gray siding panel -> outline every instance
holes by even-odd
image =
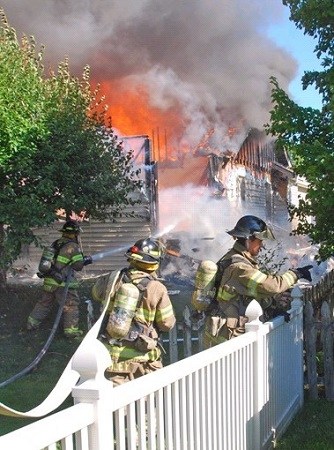
[[[85,255],[92,255],[101,254],[94,263],[85,267],[82,273],[83,276],[96,276],[111,270],[120,268],[126,265],[125,250],[132,245],[136,240],[150,236],[153,232],[147,211],[142,205],[135,207],[131,207],[131,211],[135,211],[137,217],[119,217],[114,222],[110,221],[101,222],[91,220],[81,224],[82,229],[81,240],[83,251]],[[20,259],[13,266],[18,267],[28,266],[28,271],[30,275],[36,273],[42,249],[32,244],[22,252]],[[57,222],[51,226],[35,230],[34,232],[39,238],[41,245],[48,245],[60,237],[59,230],[63,224]]]

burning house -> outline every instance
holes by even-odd
[[[150,234],[182,235],[182,253],[210,257],[213,250],[221,253],[229,242],[225,232],[241,214],[251,212],[271,221],[279,220],[278,227],[287,228],[286,202],[297,198],[298,187],[285,156],[275,154],[273,143],[260,131],[269,120],[271,105],[270,77],[274,76],[286,92],[297,71],[297,64],[290,55],[271,41],[266,32],[268,25],[283,13],[283,6],[279,0],[246,2],[223,0],[210,0],[206,2],[147,0],[140,2],[129,0],[110,2],[106,0],[88,1],[79,9],[70,0],[45,2],[38,0],[32,5],[22,0],[4,0],[4,8],[9,21],[18,31],[34,35],[37,41],[45,44],[48,63],[55,66],[66,54],[75,73],[80,74],[85,63],[92,68],[92,86],[98,85],[108,104],[113,128],[125,144],[135,148],[135,163],[142,168],[144,187],[139,195],[143,203],[131,220],[121,218],[113,223],[84,222],[83,244],[86,252],[102,252],[111,246],[113,251],[132,243],[133,239]],[[103,272],[124,262],[123,251],[111,254],[89,269]],[[54,236],[48,231],[44,237],[49,240]]]
[[[179,254],[197,259],[216,259],[232,245],[226,231],[232,228],[237,220],[244,214],[255,214],[271,224],[279,241],[288,241],[292,226],[288,214],[288,203],[298,203],[298,198],[305,196],[307,184],[294,175],[288,156],[285,152],[278,153],[275,147],[275,142],[259,130],[251,129],[239,148],[221,150],[210,145],[211,132],[191,156],[185,157],[179,165],[166,160],[159,167],[160,206],[161,229],[174,224],[169,235],[170,241]],[[178,182],[178,188],[172,187],[174,182]],[[174,265],[178,266],[181,264],[174,261]]]
[[[276,227],[276,235],[282,230],[286,236],[291,232],[291,223],[287,229],[288,219],[287,202],[294,201],[308,187],[299,182],[290,167],[286,153],[276,154],[274,141],[270,140],[260,131],[252,129],[238,149],[227,148],[223,151],[209,143],[213,132],[208,132],[192,153],[186,153],[177,159],[168,157],[169,152],[164,152],[164,157],[159,161],[154,160],[154,155],[161,155],[161,151],[154,144],[147,135],[125,136],[120,138],[126,151],[133,150],[133,163],[136,169],[140,169],[141,191],[131,194],[141,201],[136,207],[127,208],[124,212],[133,213],[130,218],[123,215],[112,221],[101,222],[90,219],[83,222],[82,244],[86,254],[101,255],[96,258],[94,264],[85,268],[85,275],[97,275],[112,269],[117,269],[124,264],[124,252],[134,241],[149,235],[161,236],[168,248],[168,256],[164,266],[166,273],[179,273],[186,277],[192,276],[197,260],[208,258],[217,259],[230,243],[225,231],[233,226],[236,221],[241,215],[248,213],[257,215]],[[28,261],[29,272],[35,273],[41,250],[32,245],[25,249],[16,265],[20,267]],[[40,240],[46,244],[58,238],[59,223],[50,228],[35,230]]]

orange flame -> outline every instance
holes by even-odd
[[[125,87],[120,83],[116,81],[105,81],[100,83],[100,93],[105,95],[108,106],[107,116],[111,117],[111,127],[122,135],[148,135],[151,139],[155,148],[155,159],[171,159],[176,152],[179,153],[181,149],[178,143],[183,135],[184,129],[181,111],[175,106],[164,111],[155,107],[150,105],[148,93],[144,86],[134,87],[129,86]]]
[[[221,145],[213,142],[212,137],[215,132],[214,127],[209,128],[197,145],[191,148],[190,144],[186,142],[184,138],[187,122],[182,113],[181,107],[177,104],[163,110],[151,104],[149,94],[145,85],[140,86],[129,81],[125,85],[124,80],[105,80],[100,83],[100,94],[105,96],[106,102],[108,104],[107,117],[111,118],[111,125],[115,132],[120,136],[146,135],[151,139],[153,159],[157,161],[180,162],[181,166],[184,158],[191,155],[201,155],[213,153],[219,154],[222,150],[227,151],[231,140],[238,132],[240,128],[238,120],[234,120],[234,125],[227,124],[226,136]]]

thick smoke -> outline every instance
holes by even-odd
[[[175,269],[181,278],[192,282],[194,278],[194,272],[199,262],[205,259],[216,261],[230,249],[234,242],[227,230],[231,230],[242,215],[253,214],[262,217],[262,213],[250,205],[241,205],[240,202],[230,203],[225,199],[214,199],[208,188],[190,185],[186,186],[164,189],[160,194],[160,202],[162,206],[160,211],[161,233],[165,237],[180,240],[180,249],[181,257],[170,257],[170,261],[164,271],[164,276],[175,275]],[[305,237],[291,236],[290,231],[290,226],[287,221],[280,226],[277,222],[267,221],[275,236],[275,241],[265,241],[265,248],[261,251],[259,260],[267,261],[266,266],[273,273],[277,272],[282,273],[286,270],[310,264],[314,267],[311,272],[312,276],[312,284],[316,284],[326,272],[333,270],[334,264],[333,258],[320,264],[315,263],[315,258],[318,248],[310,244],[309,240]],[[310,284],[303,280],[298,284]],[[184,254],[189,258],[183,259]]]
[[[116,94],[125,102],[129,93],[140,89],[151,108],[176,116],[173,132],[178,122],[183,132],[177,136],[178,147],[196,145],[208,130],[215,129],[210,145],[231,150],[238,149],[250,127],[260,128],[268,121],[271,102],[269,76],[275,76],[286,91],[296,72],[296,61],[267,37],[266,27],[283,17],[283,7],[280,0],[47,0],[2,0],[2,6],[10,23],[16,30],[19,37],[25,34],[34,36],[38,45],[46,44],[45,62],[54,68],[68,55],[70,62],[71,70],[79,75],[87,63],[91,68],[93,80],[111,88],[112,97],[108,103],[112,104]],[[183,239],[183,249],[186,253],[199,258],[217,258],[232,242],[226,232],[242,214],[255,213],[213,199],[205,188],[189,185],[183,188],[173,187],[164,189],[159,194],[162,207],[160,213],[161,227],[172,232],[185,230],[189,239]],[[284,235],[284,243],[293,249],[298,247],[295,241],[287,242],[288,228],[280,230],[274,227],[276,235]],[[304,249],[302,244],[297,257],[298,261],[288,261],[289,266],[304,262]],[[230,126],[238,128],[238,133],[229,142],[227,130]],[[139,112],[133,107],[129,113],[135,117]],[[142,129],[139,134],[149,134],[151,130]]]
[[[182,136],[178,136],[179,145],[185,142],[194,146],[209,128],[214,127],[217,145],[226,134],[227,127],[236,124],[245,134],[250,126],[260,128],[267,122],[270,105],[270,76],[275,75],[283,87],[287,88],[296,72],[296,64],[292,57],[269,40],[265,33],[266,27],[282,15],[283,7],[280,0],[209,0],[205,1],[155,0],[48,0],[4,0],[2,4],[9,21],[20,34],[33,34],[38,42],[46,45],[46,60],[55,65],[69,55],[72,69],[80,73],[85,64],[91,65],[93,80],[101,82],[114,82],[126,92],[127,87],[146,87],[150,106],[165,111],[178,108],[183,128]]]

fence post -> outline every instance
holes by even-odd
[[[188,357],[192,355],[193,354],[192,343],[192,325],[193,325],[191,321],[191,311],[188,305],[186,305],[183,312],[183,339],[184,357]]]
[[[326,399],[330,401],[334,401],[334,381],[333,348],[333,324],[329,304],[325,300],[321,307],[321,322],[323,334],[323,344],[324,366],[324,380]]]
[[[291,310],[298,309],[301,307],[303,307],[303,299],[302,301],[303,296],[303,292],[299,286],[297,285],[295,285],[291,292],[291,299],[292,297],[291,306]]]
[[[316,354],[316,346],[317,332],[315,324],[315,320],[313,316],[314,311],[311,302],[307,301],[305,305],[304,314],[305,312],[305,341],[306,363],[307,378],[309,389],[310,399],[314,400],[318,398],[317,375]]]
[[[292,299],[291,304],[291,308],[289,311],[292,320],[297,320],[296,327],[296,331],[297,335],[303,337],[303,307],[304,309],[303,294],[304,296],[302,289],[296,284],[291,292],[291,297]],[[302,407],[304,400],[304,343],[304,339],[301,339],[300,342],[300,364],[299,371],[301,379],[300,380],[300,391],[299,395],[300,401],[300,407]],[[296,319],[292,319],[297,315]]]
[[[203,349],[203,330],[206,316],[204,312],[197,312],[196,316],[193,312],[189,306],[190,305],[186,305],[183,312],[183,337],[184,357],[188,357],[196,353],[195,349],[196,345],[194,342],[197,336],[197,352],[202,351]]]
[[[72,395],[74,399],[74,403],[90,403],[94,407],[95,415],[95,422],[88,428],[89,450],[109,450],[113,447],[113,438],[114,440],[112,423],[108,409],[112,387],[112,383],[104,377],[104,371],[111,363],[111,359],[108,351],[101,342],[96,339],[89,339],[85,345],[78,349],[73,358],[72,364],[72,368],[80,373],[80,384],[74,387],[72,391]]]
[[[257,449],[262,448],[261,443],[261,411],[264,405],[264,392],[265,386],[264,367],[265,363],[264,358],[264,342],[263,335],[260,330],[263,330],[263,323],[260,321],[263,311],[260,305],[256,300],[252,300],[248,306],[245,314],[248,318],[249,322],[245,326],[246,332],[255,332],[257,336],[254,352],[254,359],[253,363],[254,375],[254,382],[253,386],[254,392],[254,428],[253,444],[252,448]]]
[[[178,324],[176,323],[174,327],[169,331],[169,346],[170,364],[171,364],[177,361],[178,361]]]

